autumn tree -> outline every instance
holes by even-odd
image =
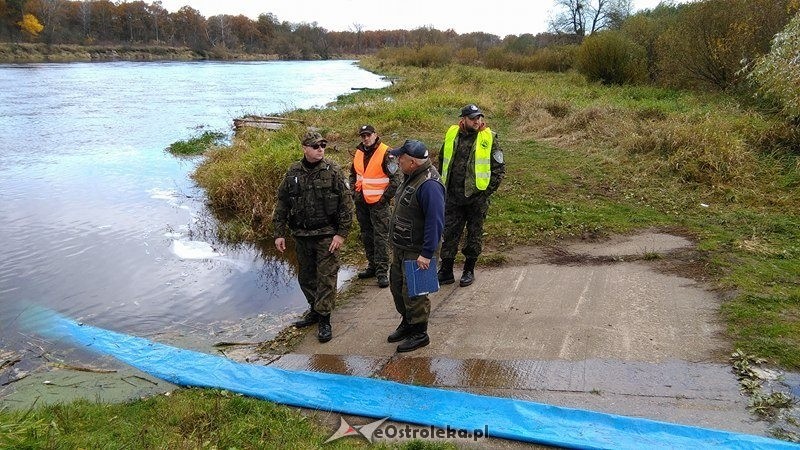
[[[207,27],[205,18],[195,9],[188,6],[184,6],[171,15],[175,29],[175,38],[178,43],[198,51],[210,48],[209,41],[207,37]]]
[[[63,16],[63,12],[64,0],[30,0],[26,6],[28,10],[39,18],[44,26],[44,31],[43,38],[46,43],[59,43],[60,26]]]
[[[20,28],[23,32],[31,37],[37,37],[44,27],[33,14],[27,13],[23,15],[23,18],[18,24]]]
[[[652,82],[656,81],[658,77],[658,62],[657,43],[660,36],[666,32],[670,27],[674,25],[678,12],[678,8],[674,6],[662,3],[655,8],[638,13],[628,18],[622,25],[621,30],[627,37],[644,49],[646,53],[648,79]]]
[[[784,27],[797,9],[795,0],[708,0],[681,6],[674,24],[660,37],[657,44],[659,56],[659,79],[666,84],[685,87],[702,86],[725,89],[735,86],[741,81],[743,65],[768,51],[772,37]]]

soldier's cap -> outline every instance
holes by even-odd
[[[402,146],[391,150],[389,152],[392,156],[398,157],[404,154],[408,155],[415,158],[422,159],[427,158],[429,154],[426,146],[421,141],[415,140],[406,140]]]
[[[477,105],[471,104],[462,108],[461,112],[460,117],[467,117],[471,119],[474,119],[479,116],[484,116],[482,111]]]
[[[371,125],[368,124],[360,126],[358,132],[359,135],[376,133],[375,132],[375,128]]]
[[[327,140],[323,138],[321,134],[315,131],[308,131],[301,137],[301,141],[302,145],[306,146],[310,146],[320,142],[327,142]]]

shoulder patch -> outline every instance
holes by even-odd
[[[502,152],[500,151],[495,151],[492,156],[495,161],[501,164],[505,163],[504,162],[504,157]]]

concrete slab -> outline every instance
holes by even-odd
[[[385,337],[400,323],[389,292],[358,280],[361,291],[336,309],[332,317],[334,340],[320,345],[312,329],[294,350],[296,355],[329,355],[347,358],[356,355],[373,361],[363,373],[399,381],[519,398],[559,405],[768,436],[768,424],[757,420],[746,410],[748,399],[740,394],[738,381],[726,361],[731,349],[718,315],[720,299],[700,281],[660,270],[669,255],[692,250],[692,244],[687,238],[656,232],[646,232],[641,235],[618,237],[602,243],[576,243],[565,247],[569,255],[587,255],[568,264],[553,264],[545,251],[525,248],[511,256],[512,265],[499,268],[478,267],[475,284],[465,288],[450,284],[431,296],[432,310],[429,325],[430,345],[409,354],[397,354]],[[641,255],[658,252],[660,261],[646,261]]]

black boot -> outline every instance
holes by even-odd
[[[411,331],[411,327],[403,317],[401,322],[398,326],[396,330],[387,337],[387,341],[391,343],[398,342],[406,338],[410,331]]]
[[[360,279],[366,279],[376,276],[376,271],[374,267],[368,266],[366,269],[358,273],[357,276]]]
[[[411,329],[410,333],[403,342],[398,345],[397,352],[409,352],[428,345],[430,341],[427,332],[427,323],[410,324]]]
[[[302,328],[318,323],[320,315],[310,307],[309,310],[305,312],[301,319],[292,323],[292,325],[298,328]]]
[[[330,341],[332,338],[332,330],[330,322],[330,315],[319,315],[318,336],[319,342],[324,343]]]
[[[474,271],[477,258],[467,258],[464,267],[462,275],[460,279],[459,286],[463,287],[471,285],[474,281]]]
[[[390,283],[389,279],[387,274],[378,274],[377,277],[377,284],[380,288],[384,288],[389,287]]]
[[[443,258],[441,261],[441,265],[439,270],[437,274],[438,276],[438,280],[441,285],[451,284],[455,282],[453,270],[454,258]]]

